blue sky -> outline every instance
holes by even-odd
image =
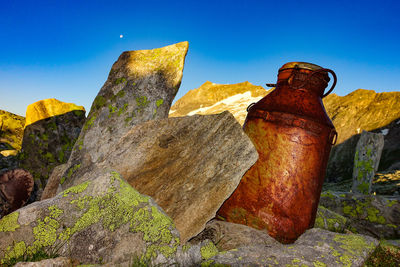
[[[334,93],[345,95],[359,88],[372,89],[378,92],[400,91],[400,1],[391,0],[371,1],[301,1],[251,1],[207,1],[159,1],[149,0],[143,1],[61,0],[37,1],[0,0],[0,108],[24,116],[27,105],[44,98],[54,98],[84,106],[88,112],[91,104],[104,82],[113,63],[123,51],[155,48],[183,41],[189,41],[189,50],[186,60],[182,83],[175,101],[189,90],[198,87],[207,80],[217,83],[237,83],[245,81],[258,85],[275,82],[278,68],[286,62],[295,61],[311,62],[333,70],[337,73],[338,83]]]

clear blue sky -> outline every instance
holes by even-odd
[[[140,1],[64,0],[33,1],[0,0],[0,108],[24,116],[27,105],[44,98],[54,98],[84,106],[88,112],[91,104],[104,82],[113,63],[123,51],[155,48],[183,41],[189,41],[189,48],[181,87],[175,100],[180,98],[189,90],[198,87],[207,80],[217,83],[236,83],[246,81],[259,85],[275,82],[278,69],[283,64],[290,61],[308,61],[336,71],[339,80],[335,92],[340,95],[345,95],[358,88],[372,89],[378,92],[400,91],[400,0],[333,1],[251,1],[207,1],[160,1],[144,0]]]

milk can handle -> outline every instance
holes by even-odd
[[[321,97],[323,98],[330,94],[336,85],[337,81],[337,77],[334,71],[329,69],[324,69],[326,68],[315,71],[316,72],[321,72],[319,71],[323,72],[322,71],[328,72],[332,74],[334,80],[332,85],[331,88]]]

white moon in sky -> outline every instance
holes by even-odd
[[[120,38],[123,38],[123,35],[121,33]]]

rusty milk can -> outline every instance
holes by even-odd
[[[336,83],[336,76],[333,71],[313,64],[302,62],[292,62],[284,65],[279,69],[278,78],[275,90],[255,104],[249,106],[247,116],[243,128],[254,144],[259,154],[259,159],[245,174],[236,190],[225,202],[217,213],[219,217],[231,222],[244,224],[259,229],[266,229],[271,236],[283,243],[292,243],[303,233],[314,225],[319,200],[331,146],[336,142],[337,134],[334,127],[323,106],[322,99],[332,91]],[[334,79],[332,86],[328,92],[324,93],[330,79],[327,73],[331,73]]]

